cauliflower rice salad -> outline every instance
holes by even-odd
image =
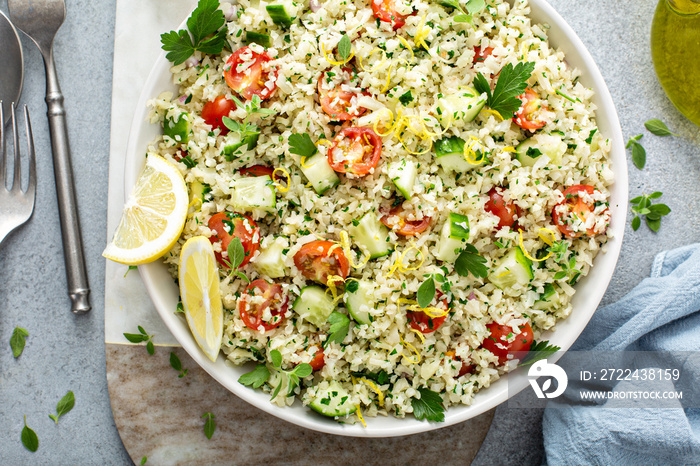
[[[147,152],[161,155],[181,169],[190,190],[190,212],[180,239],[165,259],[175,277],[181,247],[188,238],[202,234],[210,239],[217,257],[224,310],[223,354],[233,365],[255,362],[240,383],[269,392],[276,405],[290,405],[297,399],[322,414],[350,423],[383,414],[439,421],[449,405],[470,404],[476,393],[519,364],[511,352],[543,348],[539,335],[570,314],[575,281],[589,272],[593,259],[607,240],[609,185],[613,182],[608,141],[597,130],[590,90],[578,82],[579,75],[547,41],[547,26],[530,23],[528,1],[468,0],[306,0],[241,0],[235,5],[201,0],[188,25],[192,37],[190,53],[177,53],[187,30],[162,35],[178,93],[166,92],[150,102],[152,123],[161,122],[165,133],[150,145]],[[207,17],[219,27],[205,33],[197,30]]]

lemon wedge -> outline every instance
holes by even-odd
[[[211,361],[216,361],[221,345],[223,334],[223,311],[219,285],[219,276],[214,253],[211,243],[206,236],[196,236],[187,240],[180,253],[179,272],[179,280],[180,294],[188,324],[197,343]]]
[[[174,165],[158,155],[148,154],[146,165],[131,193],[124,207],[121,220],[112,240],[103,252],[105,258],[127,265],[135,265],[155,261],[171,249],[181,234],[187,215],[189,201],[187,186],[181,173]]]

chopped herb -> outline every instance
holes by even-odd
[[[355,293],[359,288],[359,282],[355,280],[350,280],[352,281],[348,281],[345,287],[346,292]]]
[[[402,105],[406,106],[407,105],[414,100],[414,99],[410,90],[409,90],[399,97],[399,101]]]

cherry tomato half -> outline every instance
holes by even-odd
[[[243,175],[256,177],[260,176],[269,176],[271,179],[275,170],[271,167],[263,165],[254,165],[254,166],[243,168],[238,171]]]
[[[421,220],[407,220],[408,212],[406,211],[399,205],[391,209],[388,213],[381,217],[380,221],[386,226],[398,234],[404,236],[415,236],[425,231],[429,226],[431,221],[431,217],[425,217]]]
[[[316,240],[302,246],[300,250],[294,255],[294,263],[304,277],[326,285],[330,276],[339,276],[344,279],[349,275],[349,262],[340,246],[336,243],[330,241],[320,240]]]
[[[317,371],[322,369],[325,364],[325,356],[324,352],[322,348],[316,345],[317,350],[314,354],[313,357],[309,363],[311,366],[313,371]]]
[[[244,259],[238,268],[245,266],[259,248],[261,238],[259,229],[255,223],[250,217],[235,213],[227,212],[221,212],[212,216],[208,223],[208,227],[216,233],[209,238],[211,244],[221,243],[221,250],[226,252],[233,237],[239,237],[245,253]],[[223,258],[222,253],[215,252],[216,259],[224,267],[229,268],[228,264],[228,260]]]
[[[474,64],[482,62],[491,55],[494,49],[493,47],[489,47],[483,48],[478,46],[474,48],[475,55],[473,61]]]
[[[454,378],[459,378],[463,376],[468,373],[473,373],[477,365],[471,364],[465,364],[460,357],[456,356],[454,351],[449,351],[444,354],[450,357],[455,361],[460,361],[462,364],[458,373]]]
[[[378,163],[381,155],[382,145],[382,140],[371,128],[365,127],[350,127],[341,131],[334,139],[332,145],[327,153],[328,162],[335,171],[341,173],[348,173],[356,175],[367,175]]]
[[[344,67],[339,78],[343,80],[338,84],[334,84],[332,78],[329,78],[327,72],[323,72],[319,78],[317,86],[321,105],[325,113],[329,115],[333,120],[342,121],[346,121],[361,116],[366,110],[366,108],[357,106],[356,101],[360,93],[344,90],[342,90],[342,86],[358,87],[359,83],[359,79],[354,69],[349,67]]]
[[[370,0],[374,16],[381,21],[391,23],[394,30],[401,28],[405,24],[405,20],[409,15],[399,14],[396,10],[396,2],[401,0]]]
[[[219,95],[215,100],[207,102],[202,109],[201,115],[205,122],[211,126],[213,130],[217,128],[221,130],[220,134],[224,135],[229,132],[228,128],[223,124],[222,117],[228,117],[231,111],[236,110],[236,105],[232,100],[228,99],[223,95]]]
[[[506,203],[504,200],[500,190],[495,187],[488,192],[489,198],[485,205],[485,210],[499,218],[498,229],[508,227],[515,230],[518,229],[517,221],[522,212],[520,208],[512,202]]]
[[[258,53],[252,50],[248,45],[232,53],[225,66],[224,77],[228,86],[246,100],[250,100],[253,95],[257,95],[263,100],[267,99],[273,94],[276,89],[277,71],[268,63],[272,60],[267,52]]]
[[[499,358],[499,364],[504,364],[508,359],[508,352],[524,352],[529,351],[534,339],[532,328],[529,323],[519,326],[520,333],[514,334],[512,327],[507,325],[502,325],[495,322],[486,325],[490,332],[489,336],[485,338],[482,347],[490,351]]]
[[[534,131],[543,127],[546,123],[541,114],[543,110],[547,110],[546,106],[533,89],[527,88],[526,92],[517,97],[522,101],[522,105],[515,115],[513,121],[522,128],[527,130]]]
[[[261,326],[266,331],[274,329],[280,325],[288,308],[289,297],[283,291],[281,285],[269,283],[263,279],[256,279],[247,286],[240,299],[238,307],[241,318],[246,326],[253,330],[260,331]],[[270,321],[264,321],[263,316],[268,308],[271,315]]]
[[[590,196],[596,193],[595,187],[588,185],[575,185],[566,189],[563,193],[564,199],[553,208],[552,215],[552,219],[562,233],[567,236],[573,238],[578,238],[585,234],[592,236],[606,231],[596,231],[595,224],[589,228],[584,230],[578,230],[570,219],[571,215],[579,218],[582,224],[586,224],[589,217],[595,215],[607,215],[608,208],[598,213],[594,213],[596,207],[594,203],[583,199],[581,195],[586,194]]]
[[[447,314],[439,317],[430,317],[425,312],[419,311],[407,311],[407,316],[409,324],[412,328],[419,331],[424,334],[432,333],[436,330],[443,324],[447,317]],[[448,303],[446,298],[442,298],[443,294],[438,291],[436,298],[437,303],[436,308],[441,309],[448,310]]]

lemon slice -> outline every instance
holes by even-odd
[[[181,173],[176,167],[160,156],[153,154],[148,154],[146,165],[131,193],[124,207],[121,220],[112,240],[102,254],[106,258],[123,264],[134,265],[151,262],[163,256],[177,241],[182,231],[187,215],[189,201],[187,186]]]
[[[196,236],[187,240],[180,253],[179,274],[179,280],[180,294],[188,324],[197,343],[211,361],[216,361],[221,345],[223,334],[223,312],[219,286],[219,276],[214,253],[211,243],[206,236]]]

